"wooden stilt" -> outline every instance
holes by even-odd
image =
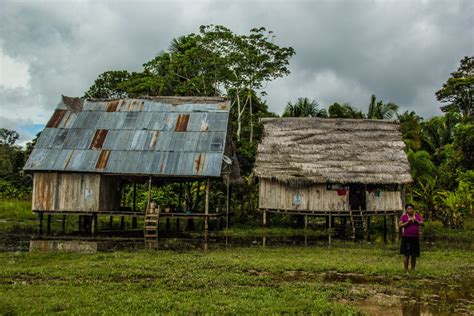
[[[305,231],[307,229],[308,225],[308,216],[306,215],[304,215],[304,225]]]
[[[113,229],[113,216],[110,216],[109,221],[109,228],[112,229]]]
[[[370,241],[370,233],[371,219],[370,215],[367,215],[367,226],[366,239],[369,243]]]
[[[383,224],[383,237],[384,243],[387,243],[387,218],[386,211],[384,211]]]
[[[355,224],[353,214],[352,208],[349,209],[350,215],[350,221],[352,230],[352,234],[351,238],[355,240]]]
[[[178,211],[181,212],[182,212],[182,182],[179,183],[179,187],[178,204]]]
[[[84,216],[80,215],[78,217],[78,229],[81,233],[83,229],[83,217]]]
[[[263,216],[262,222],[264,227],[268,226],[267,225],[267,211],[268,210],[264,209],[262,214]]]
[[[39,212],[38,215],[38,234],[41,235],[43,234],[43,212]]]
[[[329,224],[328,235],[329,246],[331,246],[332,236],[332,225],[333,221],[332,220],[332,216],[331,212],[329,212],[328,221]]]
[[[205,205],[205,231],[207,232],[209,229],[209,200],[210,184],[210,180],[211,179],[207,178],[206,186]]]
[[[121,216],[120,223],[120,230],[124,231],[125,229],[125,220],[124,216]]]
[[[94,236],[96,232],[97,226],[97,215],[95,214],[93,214],[91,220],[92,221],[91,224],[91,235]]]
[[[47,216],[47,233],[48,235],[51,234],[51,216],[49,213]]]
[[[136,229],[137,227],[137,217],[133,216],[135,217],[132,217],[132,229]]]
[[[230,182],[230,176],[227,180],[226,189],[226,229],[230,228],[229,227],[229,216],[231,199]]]
[[[153,177],[149,176],[148,183],[148,193],[147,200],[146,213],[148,214],[150,209],[151,197],[151,188],[152,178]]]
[[[66,215],[63,215],[62,220],[61,233],[64,234],[65,234],[66,230]]]
[[[137,185],[138,184],[134,183],[133,190],[133,195],[132,208],[133,212],[136,212],[136,193]]]

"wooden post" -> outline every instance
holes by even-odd
[[[179,183],[179,187],[178,204],[178,211],[181,212],[182,212],[182,182]]]
[[[43,212],[39,212],[38,215],[38,222],[39,220],[38,229],[38,234],[41,235],[43,234],[43,228],[42,230],[43,224]]]
[[[147,199],[146,214],[150,213],[149,212],[150,205],[151,201],[151,186],[152,178],[153,177],[149,176],[148,185],[148,195]]]
[[[205,231],[207,232],[209,228],[209,198],[210,184],[210,180],[211,179],[207,178],[206,186],[205,205]]]
[[[120,225],[120,230],[123,230],[121,231],[125,230],[125,220],[124,216],[121,216]]]
[[[332,231],[331,233],[332,227],[332,216],[331,212],[329,212],[328,221],[329,224],[328,235],[329,246],[331,246],[332,236]]]
[[[113,227],[113,216],[110,216],[109,221],[109,228],[112,229]]]
[[[65,234],[66,230],[66,215],[63,215],[62,220],[62,228],[61,230],[62,234]]]
[[[134,216],[132,218],[132,229],[136,229],[137,227],[137,218],[138,217]]]
[[[83,217],[84,216],[80,215],[78,217],[78,230],[81,232],[83,229]]]
[[[92,219],[91,228],[91,235],[94,236],[96,232],[97,224],[97,216],[96,214],[92,214],[92,216],[91,221]]]
[[[384,211],[383,226],[383,233],[384,243],[387,243],[387,218],[386,211]]]
[[[49,213],[47,216],[47,234],[49,235],[51,232],[51,216]]]
[[[398,234],[398,229],[395,222],[396,222],[395,217],[395,215],[392,215],[391,218],[391,222],[392,222],[391,224],[392,228],[391,237],[393,243],[395,242],[396,238],[396,234]]]
[[[367,226],[366,239],[369,243],[370,239],[370,233],[371,219],[370,215],[367,215]]]
[[[136,212],[136,193],[137,185],[138,184],[134,183],[133,190],[133,195],[132,208],[133,212]]]
[[[262,223],[263,221],[263,226],[266,227],[267,225],[267,211],[265,208],[263,211],[263,219]]]
[[[343,216],[344,217],[341,217],[342,234],[342,236],[345,240],[346,236],[346,229],[347,221],[347,217]]]
[[[304,215],[304,225],[305,231],[307,229],[308,225],[308,216],[306,215]]]
[[[351,238],[355,240],[355,225],[353,215],[352,208],[351,206],[349,210],[350,214],[350,221],[352,230],[352,234]]]
[[[229,227],[229,217],[231,198],[230,193],[231,195],[230,186],[230,178],[229,176],[227,180],[226,191],[226,229],[230,228]]]

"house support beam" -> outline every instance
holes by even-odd
[[[209,228],[209,201],[210,183],[210,178],[207,178],[206,184],[205,203],[205,232],[208,232]]]

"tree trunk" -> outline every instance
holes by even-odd
[[[240,141],[241,125],[241,114],[242,116],[241,109],[241,105],[240,101],[239,90],[236,90],[237,104],[238,108],[237,109],[237,140]]]
[[[254,142],[253,141],[253,115],[252,102],[252,98],[251,94],[249,95],[250,99],[250,143]]]

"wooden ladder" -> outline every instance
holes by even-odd
[[[159,222],[160,208],[159,206],[156,208],[151,208],[149,207],[145,215],[144,222],[144,234],[145,248],[150,249],[154,249],[158,248],[158,240]]]

